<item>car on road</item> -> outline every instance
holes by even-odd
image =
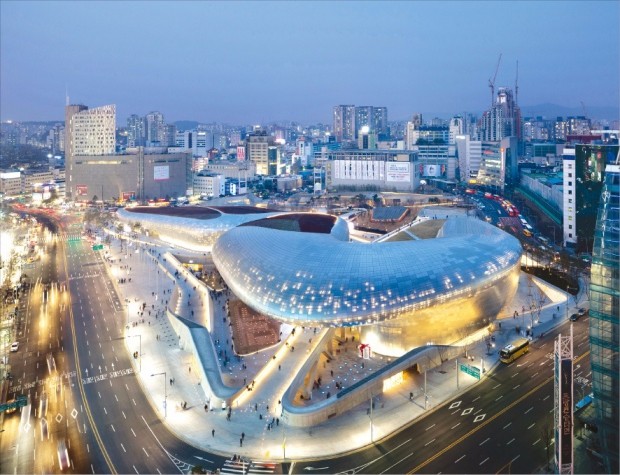
[[[583,316],[586,315],[587,311],[585,308],[579,308],[577,313],[579,316]]]
[[[571,315],[570,318],[571,321],[577,321],[580,317],[581,316],[576,313],[575,313]]]
[[[13,352],[17,352],[19,348],[19,342],[13,342],[11,345],[10,351]]]
[[[65,469],[70,467],[70,461],[68,452],[65,441],[62,440],[58,442],[57,449],[59,463],[61,471]]]

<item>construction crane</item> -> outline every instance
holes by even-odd
[[[492,81],[489,77],[489,86],[491,90],[491,108],[493,105],[495,89],[495,82],[498,72],[501,60],[502,54],[501,52],[500,54]]]
[[[515,88],[515,104],[518,104],[518,67],[519,63],[517,59],[516,64],[516,69]]]

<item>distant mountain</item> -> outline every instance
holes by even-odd
[[[569,107],[548,103],[529,106],[521,106],[522,117],[532,117],[541,116],[547,119],[554,119],[559,116],[563,117],[572,116],[584,116],[584,111],[582,107]],[[593,106],[591,107],[586,104],[587,116],[592,119],[598,119],[617,120],[620,115],[620,109],[616,106],[599,107]]]
[[[201,123],[197,121],[185,120],[180,120],[182,121],[178,121],[174,122],[175,127],[176,125],[177,130],[181,131],[194,130]]]

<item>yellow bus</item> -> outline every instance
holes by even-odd
[[[530,341],[526,338],[521,338],[514,341],[510,344],[503,348],[500,352],[500,361],[507,364],[511,362],[528,352],[529,350]]]

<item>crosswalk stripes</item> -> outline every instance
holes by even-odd
[[[236,475],[255,474],[253,475],[264,474],[272,474],[276,472],[277,464],[272,462],[250,461],[235,459],[230,459],[225,461],[224,465],[220,469],[220,474]]]
[[[220,469],[220,474],[240,475],[244,475],[247,473],[250,464],[248,462],[239,460],[230,459],[225,461],[223,466]]]

